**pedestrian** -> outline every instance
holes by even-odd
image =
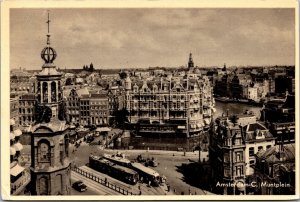
[[[105,186],[107,183],[107,178],[105,176]]]
[[[176,189],[174,187],[174,193],[176,193]]]
[[[195,195],[197,195],[197,192],[195,190]]]
[[[190,187],[189,190],[189,195],[193,195],[191,193]]]
[[[170,191],[170,185],[168,183],[167,187],[169,193]]]
[[[142,195],[142,191],[140,189],[139,195]]]
[[[181,195],[184,195],[184,192],[182,190]]]

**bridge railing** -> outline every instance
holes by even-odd
[[[123,189],[123,188],[111,183],[107,180],[100,178],[99,177],[94,175],[91,173],[85,171],[79,168],[74,166],[73,168],[72,166],[72,170],[77,173],[86,177],[96,182],[113,190],[124,195],[137,195],[132,192],[125,189]]]

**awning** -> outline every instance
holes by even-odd
[[[13,140],[15,138],[15,134],[11,132],[10,135],[10,140]]]
[[[15,131],[14,129],[14,133],[17,138],[19,136],[22,135],[22,133],[20,129],[16,129]]]
[[[23,172],[25,168],[21,166],[18,164],[17,164],[12,168],[10,170],[10,174],[13,176],[17,176],[18,175],[22,172]]]
[[[96,132],[106,132],[111,131],[111,129],[107,127],[101,127],[103,128],[98,127],[96,130]]]
[[[14,147],[16,151],[21,151],[23,148],[22,144],[18,142],[19,143],[14,144]]]
[[[10,147],[10,155],[14,156],[16,153],[16,151],[14,147]]]

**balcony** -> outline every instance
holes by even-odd
[[[20,178],[18,179],[14,182],[10,184],[11,190],[11,195],[17,195],[21,193],[29,182],[30,182],[30,176],[29,172],[25,171],[24,171]]]

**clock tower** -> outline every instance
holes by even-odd
[[[44,61],[41,72],[37,76],[37,82],[35,88],[36,97],[35,116],[36,123],[31,130],[31,180],[30,189],[32,195],[69,195],[71,190],[71,180],[70,176],[71,170],[71,164],[69,158],[69,127],[65,120],[65,114],[64,105],[62,97],[61,80],[62,74],[57,71],[56,67],[53,63],[57,55],[55,50],[50,45],[50,34],[49,30],[50,20],[48,11],[48,18],[47,22],[48,26],[47,41],[46,47],[42,50],[41,57]]]

